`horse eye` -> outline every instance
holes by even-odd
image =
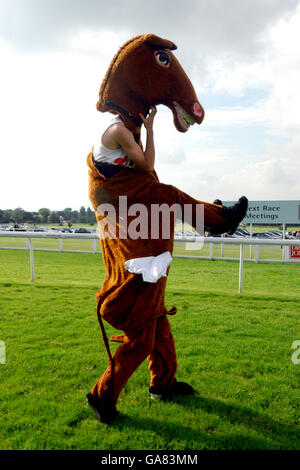
[[[155,51],[155,56],[156,60],[159,65],[167,67],[171,62],[171,58],[169,54],[165,50]]]

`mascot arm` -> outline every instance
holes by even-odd
[[[141,146],[137,144],[131,131],[129,131],[124,125],[118,125],[113,132],[113,137],[116,142],[120,145],[125,153],[131,161],[135,163],[135,165],[147,171],[152,172],[154,168],[154,164],[155,154],[152,128],[147,131],[147,137],[145,151],[142,150]]]

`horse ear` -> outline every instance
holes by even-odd
[[[177,47],[174,43],[170,41],[159,37],[153,34],[147,34],[145,37],[145,41],[147,44],[153,48],[160,48],[173,50],[177,49]]]

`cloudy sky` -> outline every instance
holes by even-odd
[[[42,207],[57,209],[88,207],[86,157],[107,118],[95,109],[100,84],[112,57],[120,46],[131,37],[148,32],[170,39],[177,44],[178,50],[174,52],[193,83],[198,97],[206,112],[204,123],[192,127],[183,135],[174,129],[171,111],[159,105],[154,127],[156,151],[156,169],[162,182],[176,186],[200,200],[212,201],[216,198],[234,200],[244,193],[251,200],[300,199],[300,193],[300,0],[147,0],[0,0],[0,45],[1,63],[0,86],[0,209],[21,207],[26,210],[37,210]]]

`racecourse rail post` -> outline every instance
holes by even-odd
[[[224,245],[222,242],[221,247],[221,258],[224,258]],[[223,239],[224,238],[224,234],[221,234],[221,238]]]
[[[210,243],[209,246],[209,259],[212,260],[213,260],[214,254],[214,248],[213,243]]]
[[[30,265],[31,277],[31,281],[34,282],[34,266],[33,251],[32,240],[31,238],[27,238],[28,248],[29,248],[30,260]]]
[[[282,239],[286,239],[286,224],[283,224],[283,232]],[[281,257],[283,261],[285,256],[284,251],[284,246],[281,246],[282,255],[281,256]]]
[[[243,270],[244,252],[244,245],[242,244],[240,244],[240,253],[239,270],[239,287],[238,292],[240,293],[242,292],[243,276]]]
[[[253,230],[253,225],[254,224],[250,223],[250,233],[249,237],[250,239],[252,238]],[[252,245],[250,245],[249,252],[250,250],[249,257],[251,260],[252,258]]]

